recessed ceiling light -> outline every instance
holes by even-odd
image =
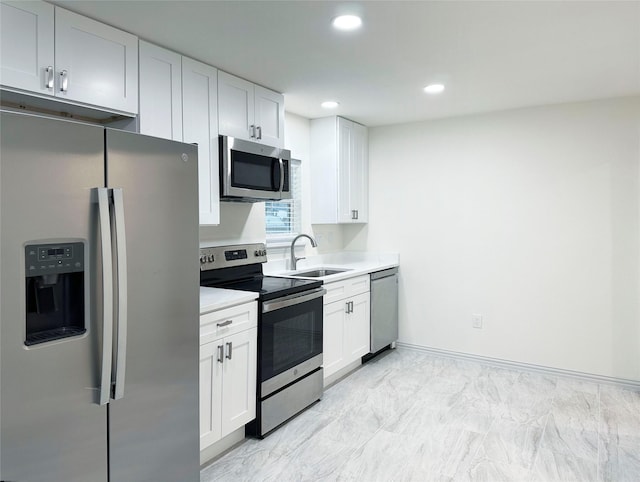
[[[343,15],[336,17],[332,20],[332,24],[334,28],[345,31],[354,30],[358,28],[363,24],[361,18],[355,15]]]
[[[328,109],[332,109],[338,107],[339,103],[335,101],[326,101],[321,103],[321,107]]]
[[[430,84],[424,88],[424,91],[429,94],[436,94],[440,93],[444,91],[445,87],[443,84]]]

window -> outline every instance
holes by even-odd
[[[290,199],[278,201],[269,201],[265,202],[266,233],[268,241],[272,243],[274,242],[291,240],[293,237],[301,232],[301,160],[290,160],[290,183],[292,198]]]

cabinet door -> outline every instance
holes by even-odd
[[[253,140],[255,127],[254,118],[254,84],[224,72],[219,71],[218,76],[218,108],[219,130],[220,134],[249,140]]]
[[[352,304],[352,312],[347,315],[345,323],[345,348],[347,360],[347,364],[356,360],[369,352],[370,342],[370,293],[368,292],[354,297],[350,300]]]
[[[284,146],[284,96],[278,93],[256,85],[255,88],[255,123],[257,130],[256,136],[258,141],[268,145],[283,148]]]
[[[324,306],[323,327],[323,357],[324,377],[325,379],[339,370],[346,365],[345,359],[344,342],[344,327],[346,315],[346,301],[338,301]]]
[[[182,73],[183,85],[183,125],[184,141],[188,143],[197,143],[198,147],[199,191],[199,219],[201,225],[217,225],[220,221],[219,194],[219,177],[218,122],[218,93],[217,80],[218,72],[215,68],[188,58],[183,57]]]
[[[368,221],[368,143],[367,128],[359,124],[352,123],[351,140],[350,165],[349,172],[350,176],[349,181],[351,191],[350,196],[350,206],[352,211],[355,211],[355,219],[351,222],[364,223]]]
[[[137,114],[138,110],[138,40],[136,36],[63,9],[55,7],[55,27],[56,95],[71,100],[90,104],[121,112]],[[66,85],[61,74],[66,72]]]
[[[53,80],[54,72],[54,5],[42,2],[1,2],[0,7],[0,85],[17,88],[40,93],[53,95],[53,85],[48,86],[49,79]]]
[[[351,174],[352,164],[351,159],[353,152],[352,146],[353,126],[352,122],[342,118],[338,118],[337,123],[338,132],[337,137],[338,175],[338,200],[337,204],[338,212],[338,223],[351,223],[354,219],[351,202]]]
[[[139,52],[140,68],[139,76],[140,88],[140,133],[182,142],[182,98],[181,55],[140,40]]]
[[[223,355],[220,350],[224,345],[222,339],[200,346],[200,368],[199,372],[200,380],[199,389],[200,451],[221,438],[222,395]]]
[[[225,356],[223,365],[222,414],[222,437],[227,435],[255,418],[256,414],[256,382],[257,360],[257,328],[253,328],[224,339]]]

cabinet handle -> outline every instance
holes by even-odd
[[[256,136],[256,127],[255,125],[251,125],[250,128],[250,136],[251,138],[255,138]]]
[[[220,323],[217,323],[217,326],[220,327],[224,327],[229,325],[233,323],[233,320],[230,319]]]
[[[63,92],[67,92],[68,86],[68,71],[63,69],[60,73],[60,91]]]
[[[226,358],[230,360],[232,359],[232,342],[226,342],[227,350]]]
[[[46,76],[47,74],[46,87],[48,89],[53,89],[54,87],[54,70],[53,66],[47,66],[45,70]]]
[[[218,345],[217,349],[218,353],[217,360],[219,363],[223,363],[224,352],[224,348],[223,345]]]
[[[258,126],[257,129],[258,134],[257,139],[260,140],[262,139],[262,130],[261,126]]]
[[[347,303],[346,301],[346,314],[353,313],[353,303],[352,301],[348,301]]]
[[[351,211],[352,215],[351,219],[354,220],[358,219],[357,218],[357,211],[355,210],[353,210]]]

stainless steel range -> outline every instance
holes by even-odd
[[[246,426],[246,433],[261,438],[322,397],[323,387],[322,355],[323,311],[323,296],[326,291],[321,281],[265,276],[262,271],[262,263],[267,261],[265,244],[247,244],[200,249],[201,286],[248,291],[259,293],[258,346],[258,381],[256,389],[257,405],[257,419]]]

